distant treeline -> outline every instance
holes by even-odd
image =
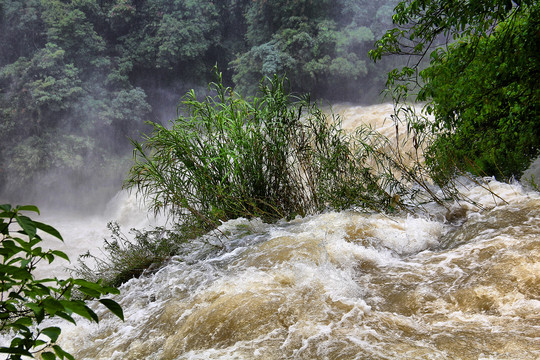
[[[245,95],[254,94],[261,78],[275,73],[288,76],[292,90],[299,93],[310,92],[314,97],[337,101],[358,101],[375,98],[384,85],[388,68],[385,64],[374,64],[367,59],[367,52],[390,25],[395,0],[220,0],[0,0],[0,142],[0,188],[10,180],[20,183],[52,170],[80,177],[93,173],[125,149],[129,138],[141,132],[145,120],[165,120],[175,114],[175,105],[188,89],[205,87],[212,78],[212,68],[216,63],[226,82]]]

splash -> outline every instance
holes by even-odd
[[[135,194],[120,190],[106,205],[102,213],[89,215],[85,215],[75,212],[44,210],[44,217],[39,220],[55,227],[63,236],[65,242],[61,242],[57,239],[46,235],[43,238],[43,247],[64,251],[70,259],[71,263],[59,258],[50,264],[40,263],[35,275],[39,278],[54,277],[64,278],[69,275],[69,269],[73,269],[79,256],[91,250],[92,254],[100,259],[104,255],[98,250],[103,247],[104,239],[110,237],[110,232],[107,227],[107,223],[112,221],[118,223],[121,228],[125,230],[125,235],[130,236],[129,230],[133,228],[142,229],[165,225],[167,221],[166,217],[162,215],[153,216],[146,211]],[[91,261],[87,259],[86,264],[92,265]]]

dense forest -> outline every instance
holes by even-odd
[[[315,98],[333,101],[375,101],[384,84],[387,67],[369,61],[366,54],[372,45],[390,26],[395,1],[311,0],[291,0],[268,1],[229,0],[223,1],[167,0],[0,0],[0,171],[0,188],[11,194],[22,184],[32,181],[44,186],[57,184],[58,175],[78,183],[92,176],[109,177],[115,166],[122,166],[119,160],[130,146],[129,140],[145,130],[144,121],[168,121],[176,115],[176,106],[187,89],[196,88],[203,96],[213,75],[212,69],[216,64],[226,83],[245,96],[254,94],[262,77],[277,74],[288,75],[292,91],[299,93],[309,92]]]

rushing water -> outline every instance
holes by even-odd
[[[117,298],[124,308],[127,320],[122,323],[107,313],[98,326],[81,320],[78,326],[65,325],[61,343],[79,359],[536,359],[540,357],[540,195],[523,191],[520,186],[492,182],[491,187],[509,203],[497,202],[481,187],[471,187],[466,194],[486,207],[482,211],[472,208],[457,212],[451,224],[445,217],[446,211],[434,209],[435,218],[396,217],[350,212],[333,212],[272,225],[240,219],[224,223],[221,230],[225,248],[217,251],[205,243],[218,241],[210,235],[195,243],[186,255],[173,258],[168,265],[153,275],[128,281]]]
[[[222,224],[220,231],[194,241],[184,254],[173,258],[160,271],[125,283],[116,299],[123,307],[126,320],[122,322],[97,305],[95,310],[103,317],[98,325],[82,320],[75,326],[63,322],[60,344],[78,359],[270,359],[540,359],[540,193],[523,189],[519,184],[507,185],[492,180],[489,185],[504,201],[477,185],[462,186],[464,194],[483,208],[455,204],[451,212],[432,204],[429,216],[388,216],[347,211],[327,213],[270,225],[257,220],[238,219]],[[114,214],[130,214],[124,207],[130,198],[117,198],[119,206]],[[76,229],[90,238],[98,237],[83,229]]]
[[[166,218],[162,216],[152,216],[143,210],[135,194],[120,190],[109,202],[102,213],[91,215],[83,215],[67,211],[55,212],[50,209],[41,209],[44,215],[37,220],[54,226],[61,234],[64,239],[63,242],[46,234],[44,236],[44,247],[63,251],[69,256],[71,263],[59,258],[50,264],[40,264],[36,272],[37,277],[53,277],[64,278],[69,275],[69,270],[75,268],[77,258],[89,251],[99,259],[105,256],[100,250],[104,243],[104,239],[111,236],[107,226],[108,222],[114,221],[123,229],[126,235],[130,236],[129,230],[133,228],[142,229],[148,229],[153,226],[166,224]],[[91,260],[85,260],[90,266]]]

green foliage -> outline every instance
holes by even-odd
[[[239,92],[246,94],[255,94],[257,80],[264,76],[271,76],[275,74],[287,75],[295,91],[308,92],[320,96],[337,97],[356,100],[362,88],[360,81],[373,80],[368,76],[370,71],[366,65],[366,53],[374,38],[378,23],[373,21],[375,17],[368,14],[377,12],[378,6],[383,6],[393,1],[384,2],[374,6],[372,2],[330,1],[323,0],[313,1],[287,1],[253,1],[246,14],[246,18],[248,26],[246,34],[248,49],[232,62],[235,72],[233,78]]]
[[[252,47],[249,52],[244,54],[235,60],[234,65],[237,71],[233,78],[238,85],[238,91],[244,93],[253,93],[258,82],[261,76],[271,76],[277,73],[282,73],[294,67],[295,61],[293,57],[281,49],[279,41],[275,40],[260,45]]]
[[[428,162],[440,176],[452,164],[473,173],[494,175],[504,179],[520,175],[540,150],[540,128],[537,123],[540,118],[540,90],[537,85],[538,75],[540,71],[540,38],[537,33],[540,23],[540,6],[535,11],[523,16],[517,14],[511,19],[500,24],[490,36],[467,42],[459,41],[451,45],[447,51],[440,50],[433,54],[431,66],[420,73],[426,83],[419,95],[419,100],[432,99],[435,118],[432,128],[440,136],[430,148]]]
[[[135,66],[145,69],[166,69],[174,73],[181,67],[184,71],[190,69],[200,71],[199,65],[207,69],[210,64],[200,61],[200,57],[205,57],[211,47],[215,46],[220,39],[220,35],[217,31],[219,25],[216,5],[211,1],[201,1],[189,0],[177,1],[152,0],[143,2],[138,6],[130,5],[130,14],[129,31],[124,31],[118,38],[123,59],[129,59]],[[108,15],[117,19],[120,4],[116,4]]]
[[[492,175],[504,179],[520,175],[540,150],[540,131],[538,126],[540,95],[537,84],[539,69],[539,37],[538,33],[540,8],[535,1],[514,1],[488,0],[465,3],[451,4],[427,0],[403,1],[395,9],[394,22],[398,27],[387,32],[376,44],[376,48],[369,53],[376,61],[386,54],[402,54],[418,57],[411,66],[389,72],[387,84],[397,104],[401,103],[411,96],[417,96],[416,100],[424,103],[426,112],[433,115],[434,119],[425,119],[410,126],[417,138],[431,138],[427,143],[427,162],[433,178],[440,184],[446,184],[457,171],[467,171],[477,175]],[[431,50],[429,66],[422,70],[422,61]],[[444,46],[439,46],[443,37],[452,41]]]
[[[81,158],[87,165],[89,177],[111,157],[120,156],[129,146],[127,139],[143,129],[143,121],[153,119],[161,120],[170,116],[166,109],[177,104],[178,96],[188,89],[206,86],[212,75],[209,69],[216,64],[223,70],[226,84],[235,83],[237,91],[245,95],[255,94],[259,80],[264,76],[287,75],[294,90],[332,99],[358,101],[360,96],[369,94],[372,87],[380,82],[379,75],[385,71],[366,64],[366,50],[373,39],[384,28],[389,18],[387,9],[395,0],[376,2],[364,0],[301,0],[257,1],[245,0],[202,1],[196,0],[80,0],[74,1],[52,0],[2,0],[0,4],[0,164],[0,185],[6,193],[11,193],[28,185],[8,183],[7,179],[39,179],[47,172],[59,170],[52,163],[71,171]],[[72,146],[61,143],[66,137],[89,146],[85,149],[78,147],[73,160],[63,156],[48,160],[59,153],[54,149]],[[36,154],[36,149],[27,147],[39,143],[39,159],[28,161],[21,154]],[[24,163],[40,165],[22,170]],[[20,165],[14,166],[8,164],[12,159]],[[41,139],[51,142],[44,145]]]
[[[14,118],[30,122],[18,125],[19,130],[27,131],[33,134],[40,132],[41,123],[47,122],[50,114],[65,111],[83,92],[79,75],[79,71],[73,64],[65,62],[65,51],[53,44],[48,43],[45,48],[37,51],[31,59],[20,58],[14,63],[3,67],[0,71],[0,87],[9,96],[3,99],[8,107],[11,105]]]
[[[33,212],[40,214],[38,208],[30,205],[13,207],[5,204],[0,206],[0,229],[1,239],[0,254],[1,258],[0,271],[0,331],[10,334],[12,338],[9,347],[0,347],[0,353],[8,354],[8,359],[20,359],[24,356],[32,357],[39,352],[43,359],[74,359],[71,355],[65,352],[56,342],[61,332],[60,328],[53,326],[43,327],[43,321],[48,318],[61,318],[75,324],[74,314],[94,322],[100,321],[97,315],[87,304],[87,300],[97,300],[114,314],[123,320],[123,313],[120,305],[113,300],[102,296],[119,293],[117,289],[105,286],[99,282],[91,282],[81,279],[70,278],[63,280],[46,278],[36,280],[34,273],[38,264],[43,261],[52,262],[58,257],[69,261],[66,254],[57,250],[44,250],[40,245],[42,239],[37,232],[44,232],[62,241],[60,233],[49,225],[33,220],[22,213]],[[19,230],[11,230],[14,226]]]
[[[194,237],[204,234],[204,230],[199,231],[178,226],[174,231],[159,227],[146,231],[131,229],[134,237],[131,241],[121,230],[117,223],[110,222],[107,226],[111,233],[111,239],[106,239],[102,250],[105,256],[97,257],[88,252],[79,258],[79,265],[76,269],[77,274],[85,279],[96,280],[103,279],[103,283],[113,286],[118,286],[129,280],[153,269],[157,269],[173,255],[178,255],[181,244]],[[94,265],[90,266],[84,261],[91,259]]]
[[[42,32],[43,24],[40,14],[42,10],[41,0],[13,1],[5,1],[0,2],[0,44],[2,51],[0,57],[0,67],[9,64],[15,61],[20,57],[31,57],[36,48],[40,48],[44,46],[46,42],[45,36]]]
[[[216,96],[197,101],[194,91],[189,92],[182,102],[184,116],[179,116],[170,129],[155,123],[153,133],[145,137],[144,143],[134,142],[135,163],[129,173],[125,186],[136,189],[144,196],[155,211],[166,210],[179,219],[187,221],[196,220],[205,228],[214,228],[222,221],[239,217],[262,217],[268,221],[319,212],[328,207],[338,209],[355,207],[385,209],[392,197],[387,193],[397,191],[399,186],[372,172],[378,148],[368,129],[361,129],[353,136],[340,129],[339,118],[329,118],[307,98],[294,99],[287,93],[285,80],[275,77],[270,81],[261,83],[260,96],[248,101],[222,84],[221,80],[210,85]]]
[[[0,35],[0,42],[6,45],[6,52],[0,53],[0,171],[0,187],[7,193],[15,193],[19,190],[29,188],[29,182],[51,171],[58,172],[65,176],[74,172],[85,173],[88,178],[98,172],[102,173],[108,157],[115,157],[128,143],[127,137],[140,130],[150,111],[144,91],[131,85],[123,66],[116,67],[103,52],[105,48],[105,34],[97,34],[103,24],[99,20],[100,9],[93,1],[62,2],[54,0],[36,2],[5,1],[0,24],[13,24],[13,28]],[[11,36],[32,40],[25,49],[18,49]],[[29,25],[27,33],[16,25],[19,21]],[[12,57],[17,52],[26,56]],[[38,37],[33,32],[46,35]]]
[[[47,35],[48,41],[53,43],[60,47],[66,51],[71,61],[74,61],[78,66],[93,67],[95,58],[100,56],[105,49],[105,44],[104,40],[96,31],[93,24],[89,21],[86,14],[78,7],[76,3],[70,2],[66,3],[59,0],[46,0],[42,16],[47,28]]]

